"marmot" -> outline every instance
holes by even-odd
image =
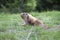
[[[24,24],[22,25],[30,24],[31,25],[35,25],[44,26],[43,22],[40,20],[39,20],[31,15],[32,14],[26,13],[21,13],[21,16],[24,21]]]

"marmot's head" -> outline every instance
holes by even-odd
[[[21,17],[24,19],[29,17],[28,13],[21,13]]]

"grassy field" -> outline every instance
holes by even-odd
[[[32,26],[31,25],[23,26],[21,24],[23,20],[22,19],[20,16],[20,13],[14,14],[7,13],[1,12],[0,15],[0,40],[26,40],[29,32],[31,32],[30,30]],[[60,40],[60,28],[56,29],[58,30],[50,31],[46,30],[41,27],[35,26],[34,27],[30,36],[29,39],[30,40]],[[46,24],[48,27],[52,27],[50,28],[55,27],[59,24],[60,24],[60,12],[58,11],[49,11],[47,12],[40,12],[42,13],[36,12],[31,12],[32,15],[37,18],[43,21],[45,25]]]

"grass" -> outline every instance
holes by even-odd
[[[1,14],[0,12],[0,40],[25,40],[31,28],[31,25],[23,26],[21,25],[22,21],[22,18],[21,18],[19,13],[15,14],[11,14],[2,12]],[[36,12],[30,12],[33,16],[43,21],[47,26],[53,28],[51,27],[56,27],[56,25],[60,24],[60,12],[58,11],[49,11],[47,12],[40,12],[42,13]],[[60,29],[54,30],[56,31],[52,31],[44,30],[43,28],[36,26],[35,26],[32,31],[33,32],[30,37],[29,40],[35,40],[35,33],[37,33],[37,39],[40,40],[60,40]]]

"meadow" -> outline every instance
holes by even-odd
[[[11,14],[9,12],[5,13],[6,12],[0,12],[0,40],[27,40],[28,33],[30,32],[31,32],[31,36],[30,34],[29,40],[60,40],[60,28],[59,28],[56,30],[49,31],[44,29],[43,28],[38,26],[34,26],[34,29],[33,27],[32,32],[30,31],[32,30],[30,30],[32,26],[30,25],[23,26],[21,25],[23,20],[20,16],[20,13],[13,14],[15,13]],[[49,11],[45,12],[31,12],[29,13],[40,20],[41,20],[45,23],[44,24],[51,28],[54,27],[55,27],[60,24],[60,12],[58,11]],[[37,35],[36,36],[36,34],[37,34]]]

